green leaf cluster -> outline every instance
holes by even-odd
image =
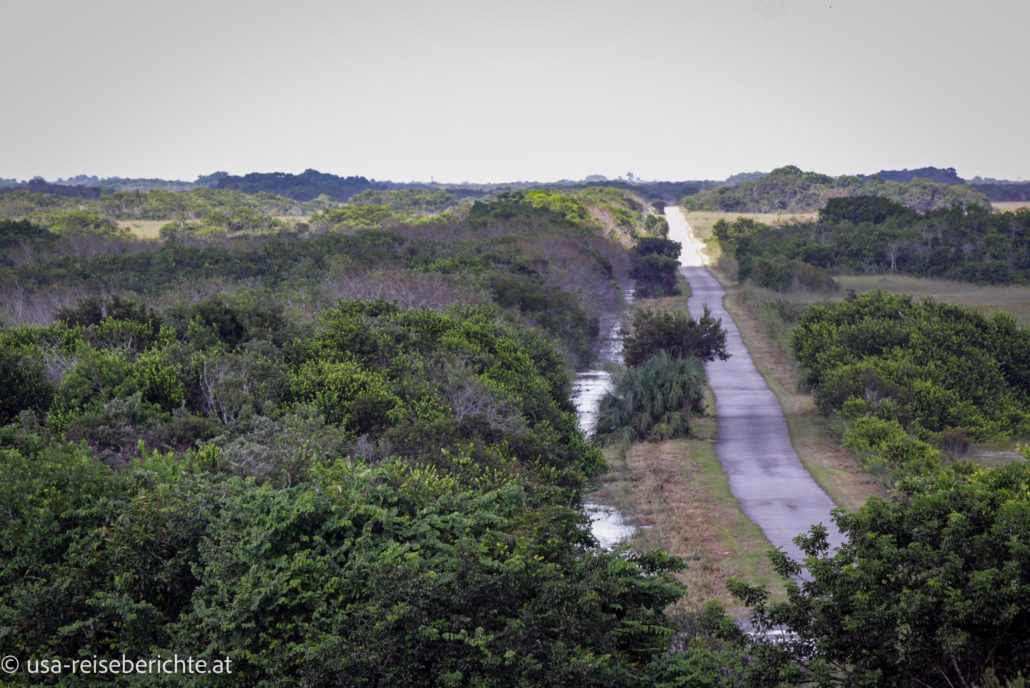
[[[309,686],[376,685],[420,686],[467,682],[477,685],[636,685],[646,665],[666,652],[673,629],[661,612],[682,590],[665,575],[681,565],[659,554],[630,556],[591,548],[578,511],[562,504],[562,492],[515,476],[472,471],[478,478],[465,486],[446,471],[388,462],[375,467],[340,460],[326,465],[301,484],[285,488],[206,472],[168,455],[151,454],[121,472],[99,465],[85,447],[43,441],[8,428],[0,432],[0,501],[9,513],[0,524],[0,621],[7,651],[22,656],[82,657],[127,654],[232,658],[235,670],[226,685],[277,686],[300,681]],[[193,676],[163,676],[165,685],[187,684]],[[68,677],[69,685],[88,685],[88,677]]]
[[[663,312],[645,308],[635,311],[630,332],[623,339],[623,358],[627,366],[637,367],[661,351],[666,351],[672,358],[696,358],[708,363],[716,359],[727,360],[730,356],[726,349],[726,332],[721,326],[721,320],[713,317],[706,303],[700,318],[696,321],[685,311]]]
[[[600,403],[595,434],[602,443],[648,441],[660,441],[688,435],[690,431],[690,417],[704,412],[703,397],[706,374],[703,362],[697,358],[675,358],[667,351],[661,350],[642,364],[627,370],[618,381],[614,390],[605,395]]]
[[[681,250],[681,243],[658,237],[641,237],[632,250],[632,259],[629,274],[635,282],[637,296],[644,298],[658,298],[680,294],[676,283],[679,266],[678,257]]]

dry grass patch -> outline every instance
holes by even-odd
[[[128,230],[137,238],[148,239],[155,239],[159,237],[159,232],[160,228],[173,220],[124,220],[118,222],[119,227]]]
[[[608,452],[612,470],[604,477],[601,489],[589,496],[589,500],[614,505],[637,530],[630,543],[633,549],[639,551],[661,549],[684,559],[689,568],[679,576],[688,588],[688,596],[677,604],[675,611],[691,615],[699,611],[707,600],[720,600],[732,615],[743,615],[746,611],[728,592],[725,581],[731,577],[767,586],[776,597],[784,594],[783,582],[772,569],[768,559],[772,546],[754,523],[745,516],[729,489],[728,481],[715,454],[714,439],[717,427],[714,417],[695,419],[694,437],[657,443],[638,443],[624,450],[614,449]]]
[[[853,289],[857,294],[877,288],[890,292],[911,294],[916,297],[930,297],[940,301],[975,308],[987,314],[1000,311],[1010,314],[1021,326],[1030,326],[1030,285],[976,285],[972,283],[898,275],[846,275],[833,278],[845,289]]]
[[[1030,208],[1030,201],[992,201],[991,205],[994,211],[999,212],[1013,212],[1022,208]]]
[[[768,225],[777,225],[801,221],[809,221],[817,219],[818,212],[800,213],[745,213],[714,211],[684,211],[688,222],[695,231],[695,236],[705,242],[711,236],[714,225],[720,220],[725,220],[730,223],[742,217],[750,218]]]

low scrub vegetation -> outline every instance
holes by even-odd
[[[671,240],[655,237],[644,237],[639,240],[632,250],[632,260],[629,274],[635,281],[637,295],[642,298],[658,298],[677,295],[679,292],[676,278],[679,266],[678,257],[681,251],[681,244]]]
[[[724,251],[737,261],[737,276],[739,280],[751,279],[756,285],[781,291],[794,287],[831,291],[837,288],[830,275],[847,272],[900,274],[961,280],[982,284],[1024,283],[1030,280],[1030,211],[991,213],[978,206],[950,208],[919,213],[891,201],[875,197],[832,198],[814,222],[790,222],[772,226],[746,218],[716,224],[714,232]]]

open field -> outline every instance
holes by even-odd
[[[844,299],[848,289],[861,293],[874,289],[880,289],[893,293],[907,293],[917,298],[929,297],[939,301],[975,308],[986,314],[1002,311],[1008,313],[1022,326],[1030,326],[1030,285],[976,285],[971,283],[900,275],[838,275],[833,278],[841,287],[843,291],[828,297],[825,293],[800,290],[780,292],[754,287],[746,288],[760,301],[782,300],[790,304],[807,305],[824,301]],[[727,276],[722,275],[724,284]]]
[[[124,220],[118,222],[119,227],[126,229],[133,233],[136,237],[146,239],[154,239],[158,238],[160,228],[173,220]]]
[[[119,227],[129,230],[135,237],[143,239],[154,239],[159,238],[159,231],[161,227],[169,223],[178,221],[172,218],[167,219],[153,220],[122,220],[118,221]],[[301,215],[286,215],[282,216],[275,216],[276,218],[294,226],[300,223],[306,222],[311,218]]]
[[[731,223],[741,217],[747,217],[763,223],[771,225],[784,224],[789,222],[815,220],[819,214],[815,212],[805,213],[745,213],[714,211],[686,211],[685,215],[689,224],[694,230],[696,236],[704,241],[711,236],[711,230],[718,221],[723,219]]]
[[[931,297],[937,300],[975,308],[987,314],[1000,311],[1010,314],[1023,326],[1030,326],[1030,285],[981,286],[969,283],[898,275],[857,275],[833,277],[845,289],[854,289],[857,293],[877,288],[887,291],[908,293],[918,297]]]
[[[712,211],[684,211],[684,215],[697,238],[706,244],[705,255],[709,266],[717,263],[721,255],[721,250],[717,243],[712,241],[714,225],[721,219],[731,223],[741,217],[748,217],[769,225],[781,224],[798,220],[811,220],[817,218],[817,213],[743,213]]]
[[[1012,212],[1022,208],[1030,208],[1030,201],[993,201],[991,204],[993,208],[996,212]]]

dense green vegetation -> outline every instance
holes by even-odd
[[[336,201],[345,201],[364,190],[389,188],[387,184],[377,184],[361,176],[342,177],[309,169],[300,174],[276,172],[272,173],[250,173],[242,176],[230,175],[221,176],[217,181],[217,189],[233,189],[251,194],[258,193],[269,193],[287,197],[300,201],[309,201],[323,195]]]
[[[706,189],[682,199],[682,204],[686,209],[738,212],[808,212],[820,209],[833,197],[863,195],[882,196],[919,211],[973,205],[989,207],[990,203],[985,195],[969,186],[947,184],[919,178],[906,182],[886,181],[878,177],[863,179],[857,176],[843,176],[835,178],[814,172],[804,172],[794,166],[785,166],[757,179],[746,181],[736,186],[720,186]]]
[[[457,197],[443,190],[437,189],[426,189],[410,188],[408,189],[380,190],[368,189],[356,195],[349,200],[353,203],[368,203],[386,206],[393,211],[408,215],[440,213],[456,205],[460,201]]]
[[[4,421],[16,421],[1,433],[3,525],[2,622],[6,649],[23,655],[72,657],[99,652],[186,651],[234,656],[241,685],[272,685],[300,675],[308,685],[335,685],[345,675],[352,684],[437,685],[464,680],[507,685],[512,675],[535,686],[569,682],[623,685],[666,648],[672,629],[660,612],[679,590],[657,574],[676,565],[658,555],[627,559],[592,549],[572,492],[603,465],[599,455],[575,430],[562,360],[532,331],[503,324],[487,309],[403,310],[382,302],[347,302],[324,312],[316,325],[298,329],[274,310],[205,301],[159,315],[120,301],[84,304],[53,325],[4,333],[4,374],[23,395],[5,399]]]
[[[688,435],[690,431],[690,417],[704,413],[703,395],[706,373],[703,362],[696,358],[675,358],[663,349],[640,365],[626,370],[621,376],[613,389],[602,398],[599,408],[595,435],[601,443],[652,441],[660,441]]]
[[[1017,462],[995,470],[960,464],[905,478],[887,499],[873,497],[855,514],[836,513],[835,521],[848,540],[835,554],[827,551],[825,530],[817,529],[797,540],[807,554],[804,567],[781,554],[774,560],[780,573],[789,579],[787,601],[769,601],[764,591],[735,582],[733,590],[755,610],[751,625],[759,632],[788,631],[775,640],[753,645],[731,631],[722,635],[747,658],[736,670],[750,685],[891,686],[913,688],[931,685],[1023,687],[1030,654],[1030,613],[1027,602],[1030,591],[1030,462]]]
[[[760,286],[781,290],[796,284],[810,288],[834,288],[824,271],[900,273],[994,284],[1030,281],[1030,211],[1022,209],[1015,212],[991,213],[978,206],[944,209],[919,213],[882,197],[859,196],[831,199],[815,221],[787,223],[773,227],[744,217],[730,223],[720,219],[714,231],[724,250],[737,259],[739,279],[751,279]]]
[[[696,358],[707,363],[716,359],[727,360],[730,356],[726,349],[726,332],[721,326],[721,319],[712,318],[709,307],[705,303],[701,318],[696,320],[684,311],[662,312],[645,308],[637,310],[634,314],[631,331],[626,334],[623,343],[623,358],[627,366],[636,367],[663,350],[675,358]]]
[[[979,442],[1003,440],[1030,434],[1030,331],[1017,327],[1012,318],[1000,312],[988,318],[974,310],[926,300],[918,304],[909,297],[874,291],[849,300],[808,308],[795,327],[792,342],[794,353],[823,412],[837,414],[855,426],[845,436],[845,443],[869,449],[909,436],[949,447],[962,440]],[[908,468],[899,462],[907,455],[881,451],[868,458],[886,463],[880,467],[906,473]]]
[[[679,266],[678,257],[681,251],[681,243],[658,237],[644,237],[637,241],[632,251],[632,261],[630,267],[630,276],[635,280],[637,293],[641,298],[656,298],[680,294],[677,284],[677,277]]]
[[[120,191],[85,200],[23,190],[8,191],[0,195],[0,216],[13,219],[30,218],[46,224],[51,214],[80,210],[112,220],[155,220],[202,221],[214,214],[230,215],[249,212],[267,215],[302,215],[331,206],[329,199],[316,199],[303,204],[286,197],[269,194],[246,194],[239,191],[204,188],[197,188],[187,192],[180,192],[158,189],[146,191]]]
[[[683,591],[667,575],[683,565],[661,553],[631,555],[598,549],[579,509],[579,490],[603,469],[602,455],[575,428],[568,363],[590,360],[599,314],[618,310],[629,259],[574,200],[551,193],[515,194],[471,208],[467,218],[339,232],[146,242],[91,233],[56,234],[27,222],[4,222],[3,237],[20,251],[1,267],[8,325],[0,333],[0,505],[0,626],[6,652],[24,657],[156,656],[231,657],[236,670],[222,684],[246,686],[424,685],[667,685],[667,655],[676,626],[663,612]],[[97,677],[63,676],[61,685],[94,685]],[[190,684],[192,677],[162,676],[164,685]],[[86,294],[61,308],[52,296]],[[29,314],[27,303],[50,304]]]
[[[444,304],[460,301],[501,303],[517,321],[540,324],[576,362],[590,359],[600,310],[615,307],[622,295],[612,278],[626,279],[625,252],[587,223],[570,220],[565,212],[534,206],[517,195],[472,209],[466,221],[443,215],[434,221],[406,224],[382,206],[354,205],[323,215],[349,231],[305,235],[289,232],[263,236],[246,235],[229,242],[216,236],[206,241],[194,234],[161,244],[128,239],[104,240],[86,235],[58,242],[41,239],[20,243],[8,252],[8,264],[0,267],[0,309],[0,316],[15,322],[42,322],[54,314],[54,307],[100,290],[112,293],[129,292],[152,304],[173,303],[236,288],[275,290],[276,299],[309,318],[336,298],[392,298],[406,304]],[[390,230],[353,231],[378,219],[391,218]]]
[[[629,686],[912,685],[1012,680],[1026,662],[1030,513],[1025,463],[990,471],[953,463],[963,443],[1027,433],[1030,341],[1010,320],[878,294],[810,311],[797,327],[798,354],[823,409],[840,416],[848,443],[898,490],[837,521],[852,540],[837,554],[824,551],[818,530],[807,538],[808,571],[781,604],[738,582],[733,589],[756,610],[755,628],[787,627],[795,634],[779,645],[746,636],[715,608],[684,626],[665,611],[684,591],[670,576],[684,564],[660,552],[634,554],[597,548],[580,510],[580,491],[605,468],[601,452],[578,432],[569,398],[570,370],[593,359],[600,318],[616,318],[632,273],[641,293],[669,293],[668,275],[679,249],[631,188],[509,191],[448,212],[456,198],[436,191],[371,189],[350,205],[208,188],[180,195],[158,190],[73,199],[16,189],[1,198],[0,265],[0,628],[4,655],[57,658],[178,655],[233,659],[235,671],[217,686]],[[650,440],[686,433],[702,406],[705,361],[726,354],[720,323],[646,311],[637,313],[625,347],[630,368],[602,410],[599,435]],[[881,226],[927,218],[881,201],[829,203],[822,223]],[[131,238],[115,221],[142,216],[173,221],[160,242]],[[127,685],[193,685],[191,676],[120,678]],[[60,685],[97,685],[99,676],[52,676]],[[765,230],[746,224],[725,226],[743,237]],[[798,575],[797,564],[779,556],[780,572]],[[301,226],[279,219],[300,210]],[[940,217],[979,217],[971,209]]]
[[[983,193],[991,200],[1000,202],[1009,201],[1030,201],[1030,182],[984,182],[975,184],[974,188]]]

